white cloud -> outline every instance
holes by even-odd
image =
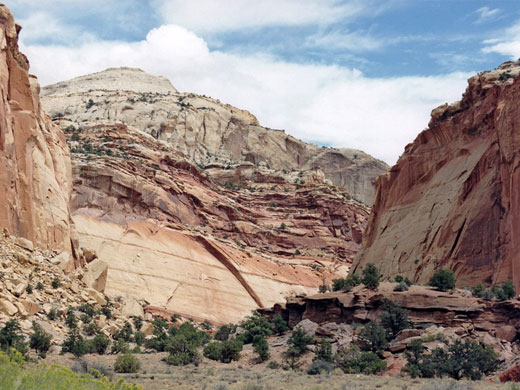
[[[476,23],[484,23],[495,19],[500,15],[501,11],[499,8],[491,9],[489,7],[485,6],[476,10],[475,12],[478,16]]]
[[[344,49],[355,52],[371,51],[376,50],[382,47],[384,43],[383,39],[378,39],[371,36],[367,33],[357,32],[341,32],[335,31],[328,33],[318,33],[307,38],[305,44],[310,47],[314,47],[340,49]]]
[[[231,31],[269,26],[293,26],[315,24],[326,24],[350,18],[368,10],[375,14],[383,7],[373,0],[350,0],[346,1],[330,0],[228,0],[224,3],[211,0],[188,1],[184,0],[153,0],[152,2],[165,23],[171,23],[181,25],[199,33]]]
[[[430,111],[439,104],[458,99],[463,91],[467,75],[458,73],[432,77],[367,78],[358,70],[332,65],[300,64],[280,61],[268,55],[244,56],[209,50],[207,43],[194,33],[180,26],[166,25],[151,31],[144,41],[134,43],[101,41],[88,43],[75,47],[22,45],[31,62],[31,71],[38,75],[43,85],[116,66],[136,66],[153,74],[167,76],[179,90],[209,95],[241,108],[247,109],[257,116],[264,126],[283,129],[298,138],[330,144],[334,146],[358,148],[393,164],[404,148],[427,125]]]
[[[483,42],[486,46],[481,50],[485,53],[497,53],[508,56],[514,60],[518,59],[520,56],[520,20],[517,23],[510,27],[502,33],[500,38],[495,38],[487,40]]]

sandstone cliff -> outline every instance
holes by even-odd
[[[362,233],[368,217],[368,209],[335,187],[325,182],[323,173],[318,170],[306,172],[278,172],[263,166],[240,165],[234,169],[216,166],[202,171],[168,143],[124,125],[101,125],[85,128],[74,128],[69,121],[61,120],[61,125],[66,129],[72,153],[74,187],[71,207],[80,247],[94,252],[108,264],[106,293],[113,297],[121,296],[143,299],[148,302],[147,311],[159,313],[163,310],[200,320],[207,319],[219,323],[239,320],[253,309],[283,301],[286,296],[317,291],[318,286],[338,276],[344,276],[361,243]],[[240,173],[255,180],[244,180],[241,187],[234,185],[227,176],[231,172]],[[215,184],[206,170],[217,176],[227,177],[225,186]]]
[[[189,93],[179,93],[165,78],[152,76],[138,69],[118,68],[80,77],[43,88],[42,93],[43,104],[53,118],[62,117],[74,121],[78,127],[100,124],[123,123],[148,133],[157,139],[174,145],[196,163],[204,165],[219,163],[223,164],[249,162],[254,164],[265,163],[271,168],[279,170],[309,170],[319,166],[333,184],[344,188],[355,198],[368,205],[373,204],[375,179],[386,170],[387,165],[358,150],[326,148],[302,142],[288,135],[283,131],[270,129],[260,126],[256,118],[248,112],[222,103],[214,99]]]
[[[481,73],[471,78],[461,101],[434,109],[428,128],[419,134],[415,141],[408,145],[396,165],[377,180],[377,194],[361,251],[353,268],[358,271],[367,263],[376,263],[385,276],[404,275],[424,284],[438,267],[448,268],[456,272],[458,286],[472,286],[480,282],[495,284],[512,278],[518,292],[520,285],[520,175],[520,111],[518,107],[520,96],[520,63],[507,62],[495,70]]]
[[[39,99],[39,87],[35,77],[28,75],[29,64],[25,56],[18,51],[18,34],[20,27],[16,25],[10,12],[5,5],[0,4],[0,201],[0,227],[8,230],[11,234],[27,238],[36,245],[45,248],[70,250],[69,198],[71,190],[70,156],[62,132],[43,111]]]

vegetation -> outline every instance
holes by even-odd
[[[340,290],[347,291],[351,289],[351,288],[361,284],[361,278],[356,274],[349,274],[346,278],[342,279],[334,279],[333,282],[332,290],[335,291],[342,291]]]
[[[332,352],[332,345],[329,341],[323,340],[321,342],[316,345],[315,355],[312,361],[316,361],[333,362],[334,360]]]
[[[319,360],[315,360],[307,370],[307,374],[312,375],[319,375],[325,372],[329,373],[334,370],[334,364],[328,361]]]
[[[346,349],[338,352],[335,357],[335,361],[338,367],[339,367],[346,373],[357,374],[361,373],[366,374],[376,374],[385,371],[387,367],[386,362],[379,357],[376,353],[370,352],[362,352],[356,345],[352,344]]]
[[[274,317],[272,321],[272,329],[274,333],[278,335],[282,335],[289,330],[288,324],[287,323],[279,314],[278,316]]]
[[[78,330],[74,328],[69,334],[62,344],[61,353],[72,353],[76,357],[81,357],[89,352],[89,347],[85,339],[80,335]]]
[[[55,365],[49,366],[44,365],[30,366],[25,366],[23,359],[10,357],[0,351],[0,375],[1,381],[0,386],[2,390],[14,390],[18,389],[31,390],[72,389],[77,390],[137,390],[141,389],[139,386],[126,384],[121,380],[115,383],[111,382],[98,371],[96,372],[92,370],[93,374],[77,374],[67,368]]]
[[[61,283],[57,277],[55,277],[51,282],[51,284],[52,288],[56,289],[60,287],[61,285]]]
[[[231,327],[226,325],[221,325],[223,326],[220,326],[214,336],[214,339],[217,340],[222,341],[226,341],[229,337],[232,332],[232,328]]]
[[[18,320],[12,319],[7,321],[4,327],[0,331],[0,349],[4,351],[8,352],[13,349],[23,355],[27,354],[27,344],[23,335]]]
[[[126,353],[118,356],[114,365],[114,371],[120,373],[133,373],[137,372],[140,368],[140,362],[135,356],[130,353]]]
[[[446,375],[458,380],[465,378],[476,380],[480,379],[484,375],[492,374],[498,367],[498,361],[496,353],[488,346],[484,347],[471,340],[457,340],[445,348],[437,347],[430,354],[426,354],[421,340],[414,340],[405,354],[407,361],[404,371],[409,373],[413,377],[423,377],[430,378],[436,376],[441,377]]]
[[[45,332],[40,325],[33,321],[33,332],[30,337],[29,343],[29,347],[37,352],[43,359],[50,348],[51,344],[51,335]]]
[[[373,321],[371,321],[364,327],[358,336],[361,348],[364,351],[368,351],[380,354],[388,347],[387,335],[385,329],[379,324]]]
[[[408,316],[408,311],[390,301],[386,301],[384,307],[385,313],[381,317],[381,324],[385,330],[388,338],[390,340],[394,339],[400,331],[409,327]]]
[[[248,344],[252,343],[255,336],[260,335],[264,337],[270,336],[272,333],[272,326],[267,318],[255,312],[245,320],[240,323],[239,326],[244,329],[244,332],[237,336],[244,344]]]
[[[456,280],[454,273],[450,270],[446,269],[439,269],[435,271],[428,284],[431,286],[436,288],[442,291],[446,291],[451,290],[455,288]]]
[[[314,339],[306,334],[302,329],[297,329],[293,331],[291,336],[288,340],[289,349],[293,349],[297,356],[303,355],[308,349],[308,345],[312,344],[314,343]]]
[[[253,339],[253,347],[254,351],[258,356],[258,360],[259,362],[263,362],[269,359],[270,355],[269,350],[269,346],[266,339],[263,336],[259,335],[255,335]]]
[[[473,296],[481,298],[488,300],[492,300],[494,298],[498,301],[503,301],[509,299],[514,298],[516,294],[514,286],[512,282],[509,280],[502,284],[502,286],[495,286],[492,288],[487,288],[481,283],[477,284],[472,290]]]
[[[381,276],[378,269],[377,268],[374,264],[369,263],[363,270],[362,273],[363,277],[362,277],[361,281],[367,288],[376,290],[379,285],[380,280]]]
[[[97,353],[101,355],[105,354],[110,344],[110,340],[103,334],[101,333],[96,335],[93,339],[89,341],[89,346],[90,346],[89,350],[93,353]]]

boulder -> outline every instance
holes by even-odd
[[[301,321],[294,327],[295,330],[299,329],[303,330],[306,335],[312,337],[314,337],[318,328],[318,324],[308,319],[305,319]]]
[[[83,277],[83,281],[90,287],[100,292],[104,292],[105,290],[107,278],[108,268],[108,264],[101,259],[97,258],[89,263],[85,268],[86,269]]]
[[[121,310],[122,315],[126,317],[133,317],[131,316],[139,317],[143,317],[144,315],[144,311],[142,307],[137,301],[137,300],[131,297],[124,299],[124,301]]]
[[[6,299],[4,299],[0,298],[0,312],[1,312],[8,315],[8,316],[12,316],[18,312],[18,308],[12,303]]]
[[[496,330],[496,337],[499,339],[511,342],[516,338],[517,334],[516,328],[514,326],[510,325],[502,325],[504,326],[499,326]]]
[[[87,291],[90,297],[95,300],[96,303],[101,306],[105,306],[107,303],[107,302],[103,294],[96,290],[92,288],[89,288]]]
[[[33,242],[25,238],[21,237],[17,237],[15,243],[22,248],[26,249],[32,252],[34,249],[34,247]]]

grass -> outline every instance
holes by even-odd
[[[138,390],[142,387],[135,385],[128,385],[122,379],[116,382],[112,382],[97,372],[98,379],[91,375],[87,374],[76,374],[70,369],[62,366],[54,365],[48,366],[44,364],[34,365],[27,364],[10,360],[8,356],[0,352],[0,390],[67,390],[71,389],[78,390]]]

